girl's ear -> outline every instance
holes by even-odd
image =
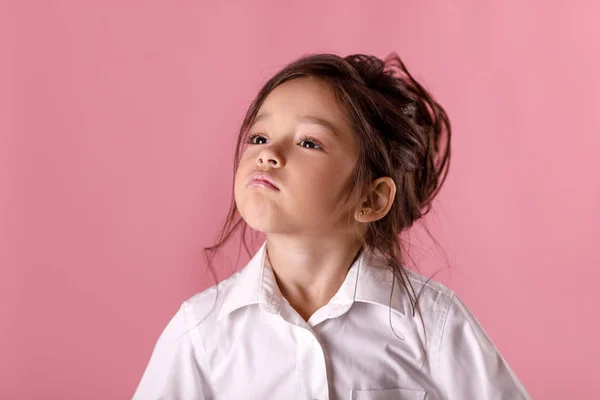
[[[361,207],[357,210],[357,220],[361,222],[370,222],[378,220],[382,218],[386,215],[393,204],[396,193],[396,186],[392,178],[388,177],[382,177],[373,181],[370,188],[367,192],[365,199],[362,203]]]

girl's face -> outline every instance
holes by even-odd
[[[254,229],[266,233],[292,234],[316,236],[323,236],[348,231],[347,221],[348,213],[354,214],[355,208],[351,201],[344,203],[352,172],[357,160],[358,144],[342,110],[338,105],[331,88],[324,82],[314,78],[302,77],[283,83],[270,93],[259,110],[254,125],[250,128],[248,136],[250,140],[243,154],[235,177],[234,194],[237,207],[245,221]],[[272,176],[278,187],[278,191],[255,185],[247,185],[247,180],[256,172],[264,172]]]

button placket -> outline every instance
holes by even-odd
[[[298,339],[297,354],[297,375],[300,398],[325,400],[328,399],[328,387],[326,365],[322,347],[314,335],[308,330],[297,326],[295,333]]]

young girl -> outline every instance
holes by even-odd
[[[133,398],[138,400],[165,399],[428,399],[527,399],[531,398],[466,306],[451,290],[404,267],[405,255],[398,236],[428,211],[447,174],[450,155],[450,123],[442,106],[411,76],[395,52],[384,61],[372,56],[354,55],[343,58],[330,54],[309,55],[290,63],[265,84],[250,107],[241,128],[235,158],[234,201],[216,246],[206,249],[214,254],[239,226],[266,234],[266,240],[243,269],[216,285],[186,300],[160,336]]]

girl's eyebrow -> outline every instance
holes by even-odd
[[[298,122],[301,123],[306,123],[319,125],[324,127],[329,131],[335,136],[337,136],[337,130],[333,123],[321,118],[307,115],[298,118]]]
[[[319,125],[327,129],[332,134],[337,137],[337,130],[334,124],[327,120],[319,117],[308,115],[304,115],[297,118],[298,123],[312,124]],[[269,113],[261,113],[255,117],[253,125],[261,121],[268,119],[272,115]]]

